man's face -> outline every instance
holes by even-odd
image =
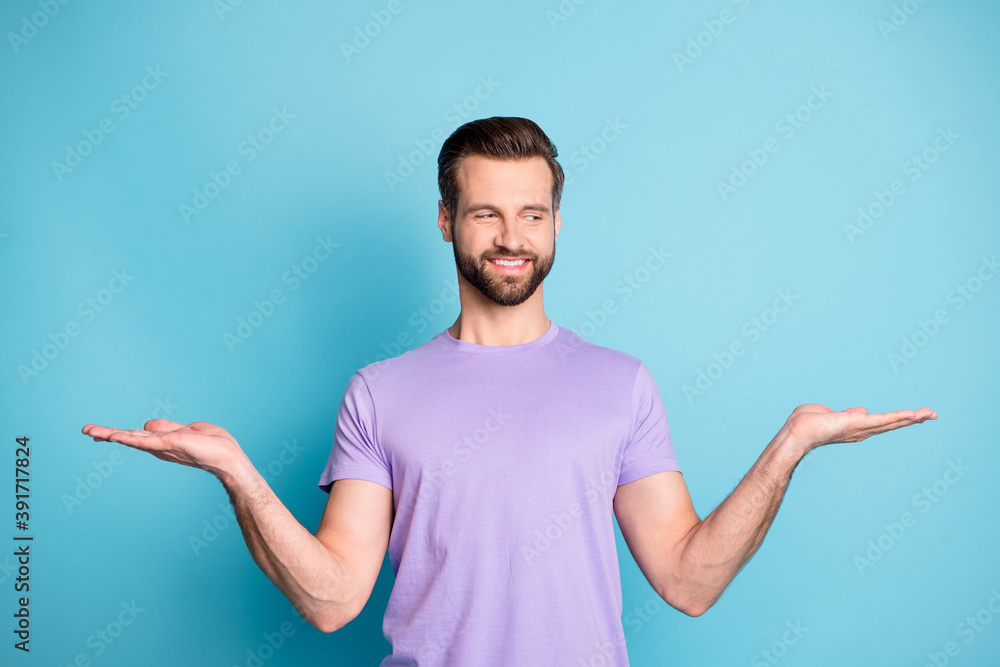
[[[458,173],[460,191],[455,220],[449,225],[446,209],[439,203],[439,226],[447,239],[452,242],[457,267],[462,276],[492,302],[504,306],[517,306],[531,297],[548,274],[554,262],[555,242],[561,222],[559,211],[552,212],[552,174],[544,159],[539,157],[510,162],[470,155],[462,160]],[[517,266],[503,266],[496,261],[526,260]]]

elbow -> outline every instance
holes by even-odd
[[[332,633],[342,628],[352,621],[359,614],[347,612],[342,609],[330,609],[323,613],[318,613],[311,615],[305,619],[308,622],[314,627],[324,633]]]
[[[308,615],[303,614],[303,618],[314,627],[324,633],[332,633],[344,627],[359,615],[365,604],[366,600],[359,596],[354,596],[348,599],[334,601],[328,598],[321,600],[313,598],[313,607]]]
[[[719,596],[706,596],[703,591],[699,592],[691,591],[681,591],[679,585],[669,589],[659,589],[659,595],[667,604],[689,617],[698,617],[707,612],[714,604]]]
[[[698,617],[704,614],[713,605],[695,602],[692,602],[677,608],[680,611],[690,617]]]

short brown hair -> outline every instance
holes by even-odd
[[[552,197],[554,214],[559,205],[565,178],[562,167],[556,160],[558,153],[556,147],[536,123],[526,118],[495,116],[468,122],[456,129],[444,142],[438,157],[438,183],[441,196],[453,225],[456,216],[459,193],[459,187],[457,175],[461,160],[469,155],[478,155],[500,160],[520,160],[536,157],[544,157],[553,175]]]

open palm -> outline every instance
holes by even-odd
[[[929,408],[870,414],[861,406],[838,412],[819,404],[805,404],[797,407],[789,418],[788,425],[790,432],[807,444],[810,448],[835,443],[858,442],[880,433],[937,418],[937,413]]]
[[[205,470],[217,475],[226,470],[242,450],[233,436],[222,427],[206,422],[195,422],[186,425],[165,419],[153,419],[146,422],[143,429],[116,429],[94,424],[86,424],[81,431],[95,440],[116,442],[150,453],[160,459]]]

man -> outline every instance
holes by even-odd
[[[226,429],[200,421],[187,425],[154,418],[141,430],[120,430],[89,424],[82,431],[98,440],[119,442],[215,474],[227,488],[253,559],[310,623],[326,632],[336,631],[358,615],[370,596],[387,550],[396,578],[382,627],[394,650],[381,665],[627,665],[613,514],[644,576],[666,602],[691,617],[705,613],[757,549],[773,520],[794,468],[807,452],[824,444],[859,441],[876,434],[937,417],[929,408],[870,415],[861,407],[838,412],[814,403],[797,407],[731,495],[703,520],[695,513],[672,446],[665,410],[651,374],[639,358],[589,342],[545,317],[542,282],[554,263],[563,175],[554,145],[536,124],[524,118],[496,117],[465,123],[446,140],[439,156],[439,230],[454,249],[462,306],[456,323],[413,351],[360,368],[349,381],[338,412],[333,446],[319,485],[331,495],[315,536],[290,515]]]

